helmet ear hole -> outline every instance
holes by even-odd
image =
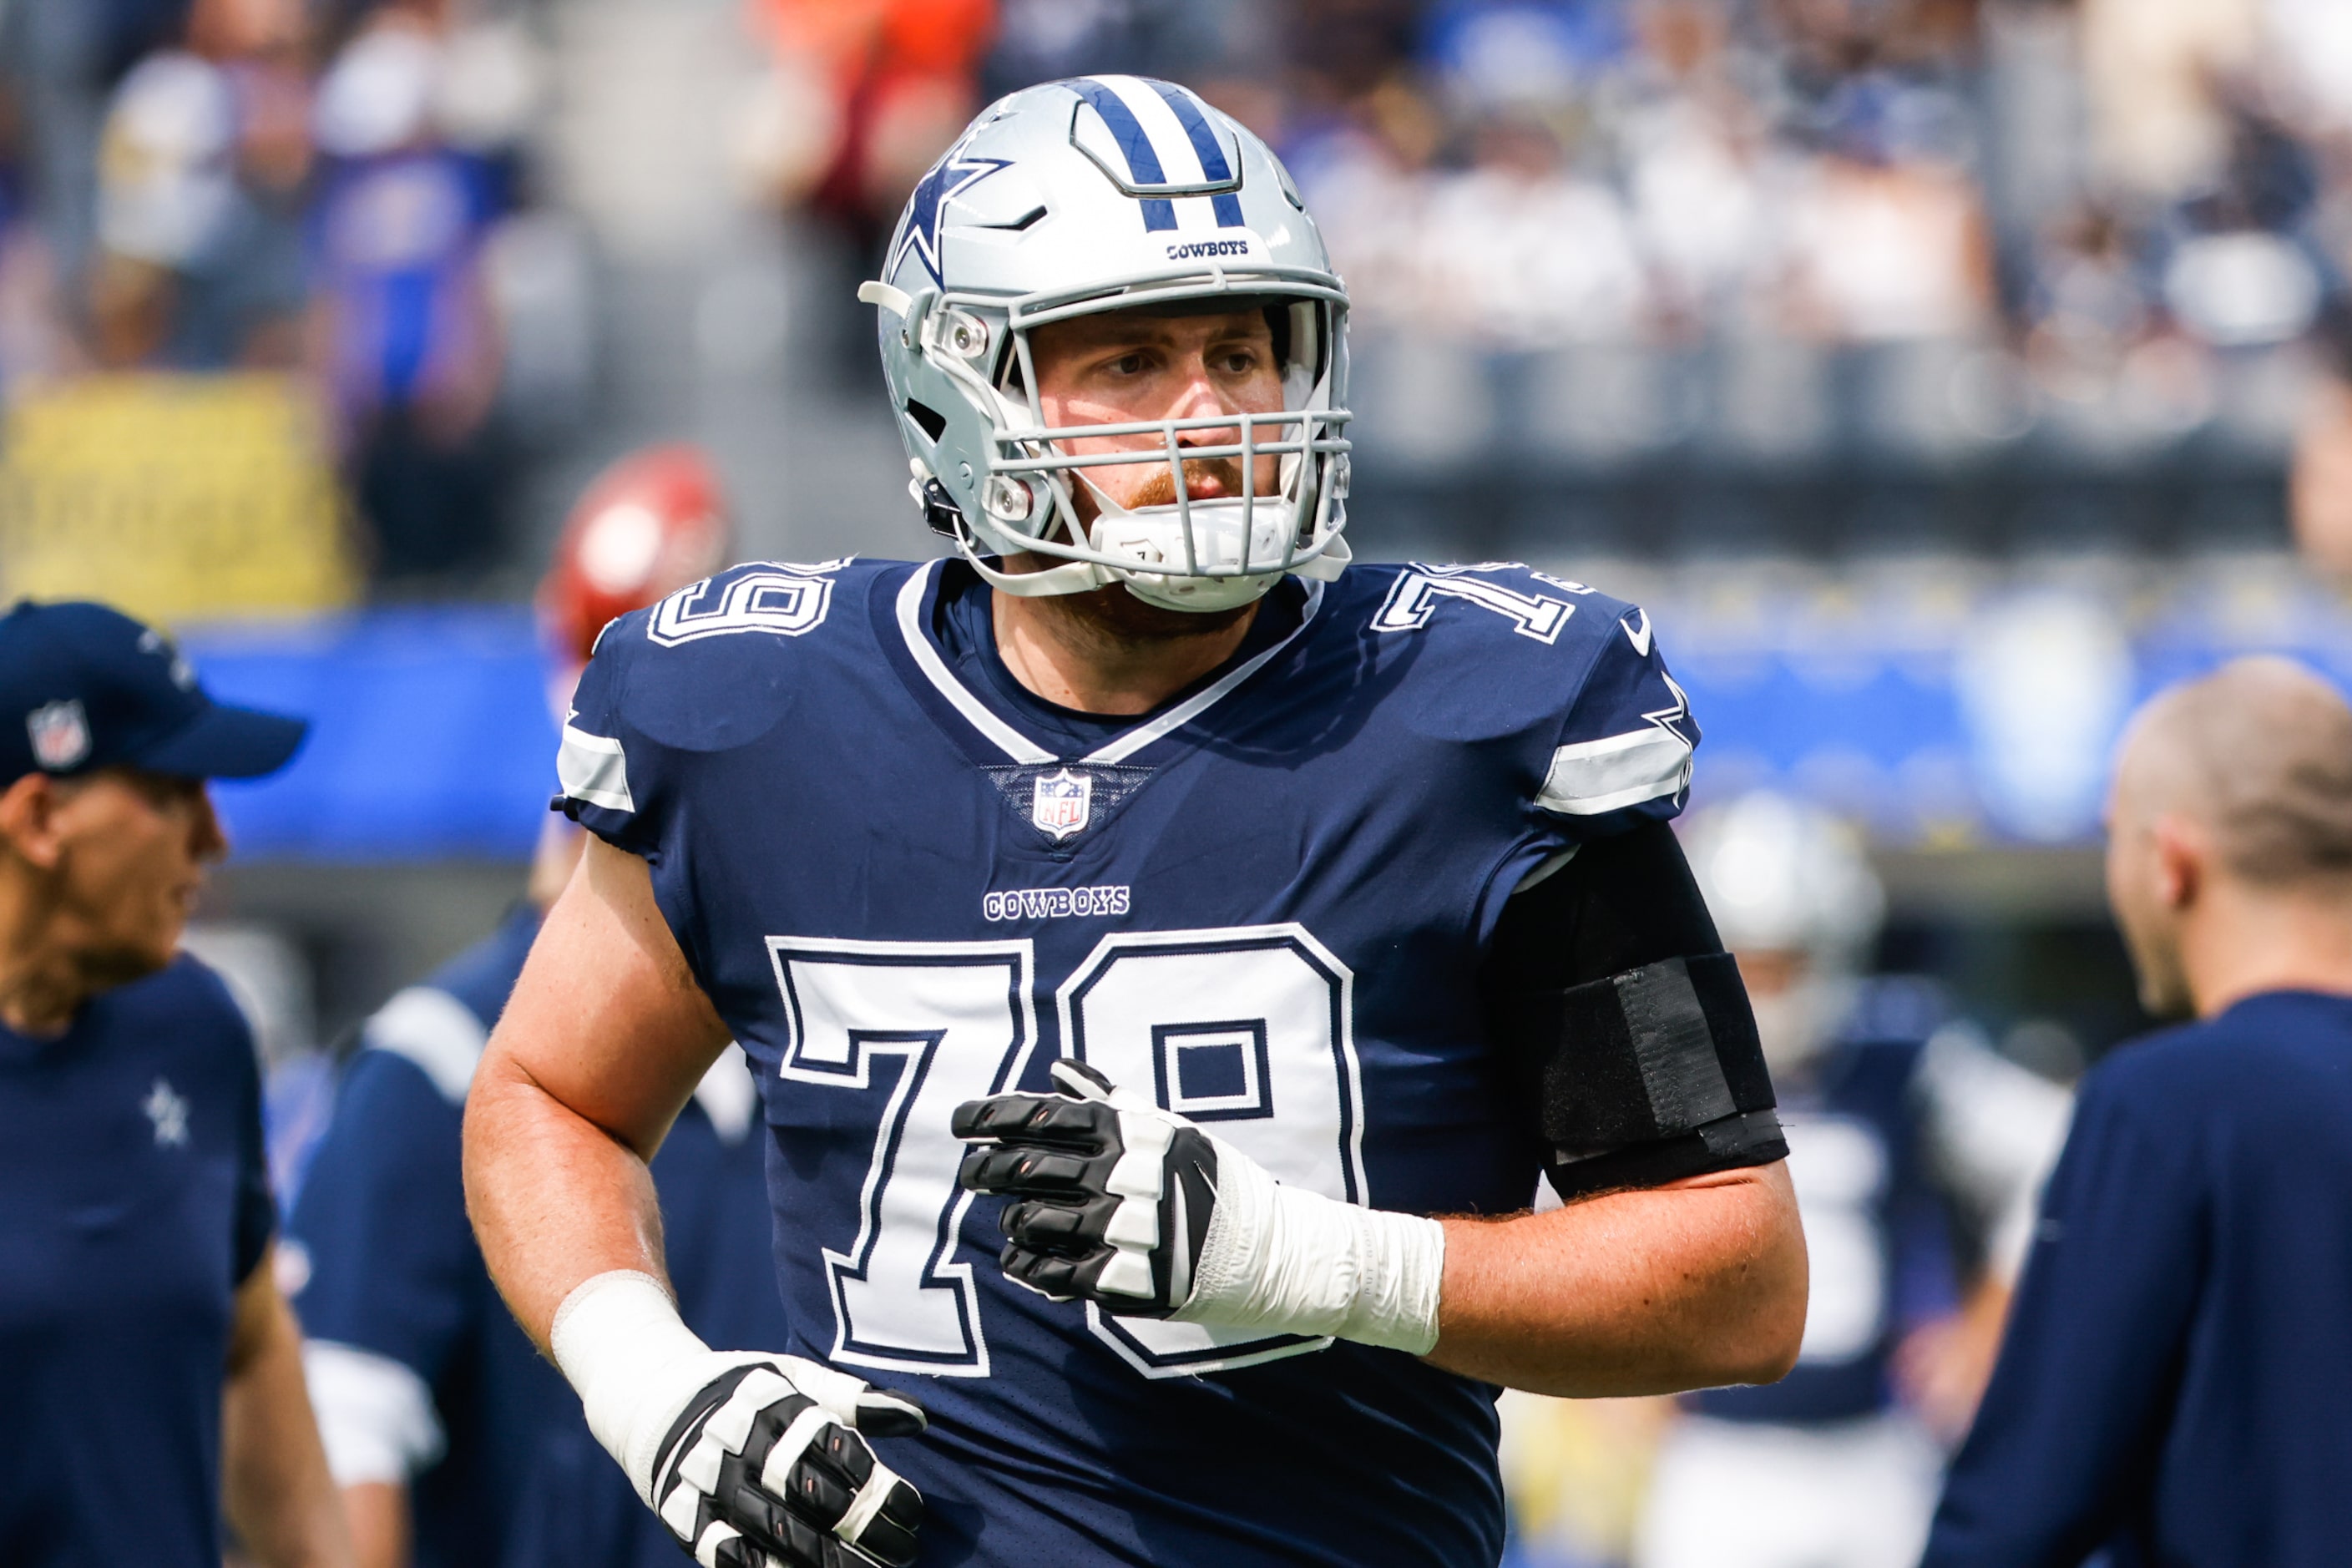
[[[905,411],[934,444],[940,441],[945,433],[947,423],[945,416],[923,403],[910,399],[905,403]]]

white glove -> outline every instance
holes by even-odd
[[[876,1561],[898,1568],[913,1563],[923,1505],[915,1489],[876,1458],[859,1431],[883,1437],[922,1431],[927,1418],[914,1401],[804,1358],[761,1352],[713,1352],[684,1325],[661,1284],[645,1273],[614,1270],[577,1286],[560,1307],[550,1336],[553,1356],[583,1400],[591,1431],[622,1467],[637,1492],[704,1568],[866,1568]]]
[[[1116,1313],[1317,1337],[1331,1336],[1424,1354],[1436,1343],[1444,1232],[1437,1220],[1366,1208],[1280,1184],[1254,1160],[1186,1120],[1113,1086],[1095,1068],[1068,1058],[1052,1064],[1060,1095],[1002,1094],[960,1106],[950,1129],[970,1144],[959,1179],[970,1190],[1012,1197],[1000,1220],[1009,1239],[1000,1259],[1008,1278],[1056,1300],[1086,1298]]]

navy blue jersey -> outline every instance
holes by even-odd
[[[2346,1561],[2352,1475],[2352,998],[2276,992],[2244,1000],[2216,1017],[2118,1049],[2086,1079],[1986,1399],[1948,1483],[1925,1562],[1936,1568],[2071,1568],[2104,1544],[2115,1567],[2311,1568]]]
[[[1852,1418],[1883,1409],[1893,1398],[1890,1366],[1903,1330],[1917,1322],[1924,1308],[1948,1310],[1952,1303],[1951,1235],[1942,1200],[1925,1167],[1914,1086],[1925,1047],[1922,1041],[1842,1042],[1814,1073],[1776,1079],[1782,1126],[1790,1146],[1789,1171],[1799,1199],[1811,1266],[1807,1324],[1796,1368],[1777,1384],[1707,1390],[1692,1396],[1692,1406],[1712,1417],[1755,1422],[1818,1422]]]
[[[539,923],[528,907],[423,985],[400,994],[371,1022],[295,1207],[289,1232],[307,1253],[309,1279],[295,1300],[310,1338],[399,1363],[428,1391],[446,1449],[411,1485],[417,1568],[670,1567],[678,1548],[587,1431],[576,1397],[517,1327],[489,1280],[466,1215],[459,1163],[464,1098],[482,1046],[514,984]],[[768,1228],[761,1140],[716,1125],[703,1096],[683,1111],[652,1166],[662,1202],[667,1260],[686,1321],[713,1342],[757,1350],[783,1344],[782,1310],[763,1256]],[[331,1455],[337,1447],[331,1390],[320,1391]]]
[[[985,592],[960,563],[740,567],[609,627],[578,691],[560,767],[576,819],[650,863],[655,895],[699,982],[760,1068],[769,1127],[776,1264],[798,1350],[917,1394],[933,1415],[929,1434],[882,1447],[928,1499],[925,1564],[1494,1563],[1502,1544],[1493,1390],[1391,1350],[1118,1318],[1015,1288],[1000,1274],[995,1205],[961,1192],[949,1115],[962,1100],[1014,1088],[1046,1090],[1051,1059],[1069,1054],[1230,1139],[1285,1181],[1390,1211],[1504,1214],[1527,1207],[1539,1172],[1532,1111],[1506,1094],[1481,1026],[1475,974],[1504,901],[1525,875],[1573,844],[1680,809],[1696,734],[1638,609],[1522,567],[1353,567],[1337,584],[1277,586],[1234,659],[1151,715],[1111,721],[1055,709],[1021,689],[996,657]]]
[[[92,998],[60,1037],[35,1040],[0,1026],[0,1561],[15,1568],[103,1568],[131,1562],[186,1568],[219,1563],[220,1419],[234,1294],[264,1257],[275,1221],[262,1142],[258,1068],[248,1027],[218,978],[184,954],[161,973]]]

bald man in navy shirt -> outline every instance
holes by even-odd
[[[204,781],[268,773],[287,763],[304,733],[301,721],[213,702],[166,637],[98,604],[23,605],[0,618],[0,1563],[10,1568],[220,1568],[224,1517],[260,1568],[345,1568],[350,1550],[304,1390],[299,1329],[272,1277],[273,1205],[262,1153],[258,1070],[249,1030],[217,976],[175,949],[207,864],[226,851]]]
[[[2109,811],[2108,892],[2151,1013],[2193,1020],[2116,1050],[2086,1079],[1988,1394],[1949,1479],[1924,1560],[1928,1568],[2072,1568],[2104,1548],[2113,1568],[2315,1568],[2352,1562],[2352,709],[2321,679],[2283,659],[2248,659],[2156,697],[2136,720],[2124,742]]]

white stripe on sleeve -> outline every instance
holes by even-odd
[[[394,1359],[335,1342],[310,1341],[302,1347],[305,1379],[332,1479],[339,1488],[371,1482],[404,1484],[441,1457],[446,1442],[426,1384],[411,1368]]]
[[[1692,746],[1687,740],[1661,726],[1558,747],[1536,804],[1542,809],[1568,816],[1593,816],[1677,795],[1688,785],[1692,763]]]
[[[634,813],[635,807],[628,785],[625,755],[620,741],[589,734],[568,723],[562,728],[557,764],[559,781],[570,798],[619,811]]]
[[[383,1050],[407,1059],[425,1073],[446,1100],[462,1105],[487,1043],[487,1030],[472,1011],[448,993],[430,985],[415,985],[395,994],[365,1025],[362,1037],[366,1047]]]

